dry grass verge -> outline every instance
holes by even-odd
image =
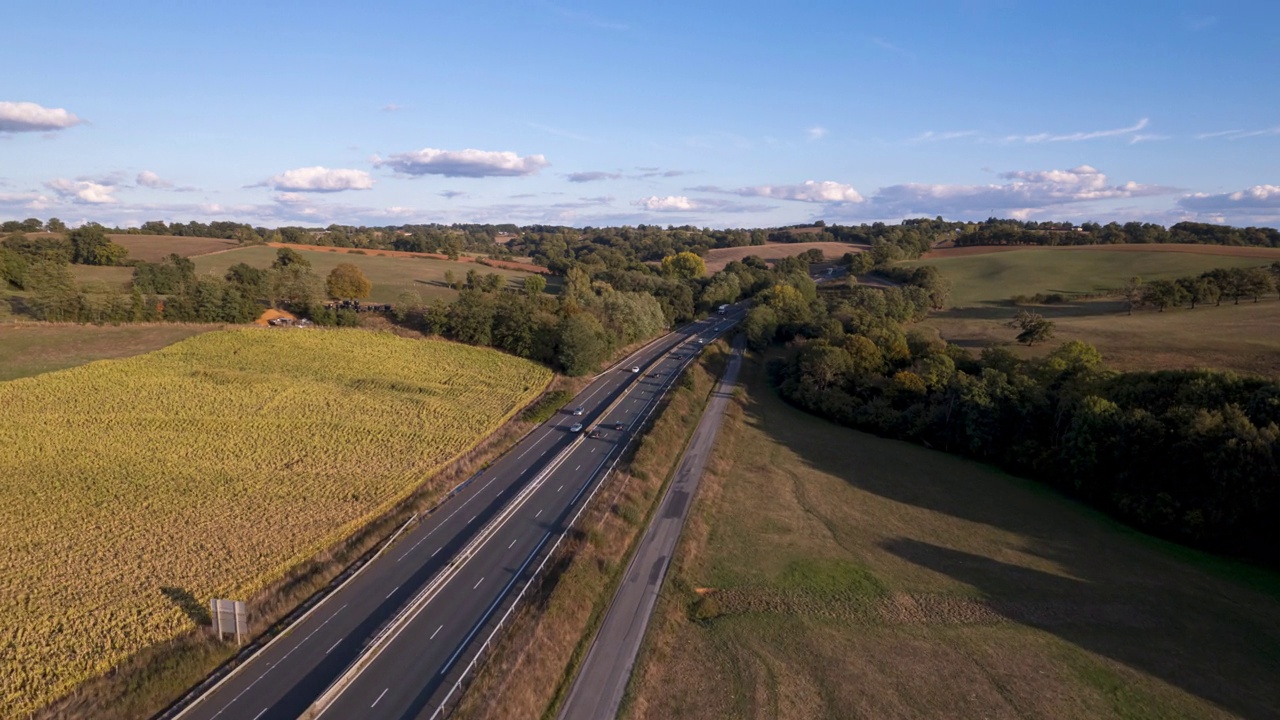
[[[698,421],[726,359],[727,346],[720,343],[710,346],[699,363],[692,365],[674,390],[632,457],[599,493],[594,505],[584,513],[579,532],[550,564],[538,587],[530,590],[530,601],[517,611],[489,662],[475,676],[453,717],[462,720],[553,717],[585,653],[629,558],[634,544],[641,534],[682,449]]]

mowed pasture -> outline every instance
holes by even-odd
[[[725,424],[638,666],[622,718],[675,720],[712,717],[804,719],[825,718],[1271,718],[1280,702],[1280,576],[1182,548],[1134,532],[1046,488],[943,453],[842,428],[792,408],[773,395],[760,364],[744,369],[748,391]]]
[[[233,249],[239,246],[238,241],[225,239],[163,235],[148,235],[124,233],[110,233],[107,238],[129,250],[128,259],[133,260],[158,261],[173,253],[186,257]],[[32,238],[65,236],[56,232],[25,233]]]
[[[295,250],[310,263],[313,271],[323,279],[340,263],[351,263],[359,266],[372,284],[371,302],[394,303],[402,292],[409,291],[417,293],[426,300],[439,299],[450,300],[458,294],[445,285],[445,273],[451,270],[457,282],[464,280],[468,271],[474,270],[482,275],[493,273],[501,275],[509,287],[519,287],[524,278],[534,273],[490,267],[483,265],[420,257],[398,257],[380,254],[378,250],[367,250],[364,255],[347,252]],[[243,262],[254,267],[269,268],[276,257],[278,249],[264,246],[252,246],[221,253],[193,258],[198,274],[212,274],[222,277],[230,266]],[[548,277],[548,287],[558,279]]]
[[[23,323],[10,325],[0,325],[0,382],[76,366],[99,360],[127,357],[153,351],[189,337],[223,327],[219,325],[179,324],[164,323],[93,326],[62,323]]]
[[[799,255],[810,249],[819,249],[827,259],[838,259],[848,252],[860,252],[866,250],[868,246],[838,242],[801,242],[799,243],[770,243],[763,245],[755,245],[725,248],[717,248],[708,250],[704,258],[709,275],[722,270],[731,262],[754,255],[764,260],[772,260]]]
[[[949,309],[934,313],[922,324],[937,331],[946,340],[975,349],[1002,345],[1022,356],[1037,356],[1064,341],[1081,340],[1097,346],[1112,367],[1142,370],[1169,368],[1211,367],[1269,375],[1280,374],[1280,339],[1273,330],[1280,313],[1274,293],[1255,305],[1249,298],[1236,305],[1228,298],[1219,307],[1171,308],[1162,313],[1140,307],[1130,317],[1126,303],[1107,293],[1125,285],[1135,275],[1145,281],[1195,275],[1214,268],[1261,267],[1280,259],[1280,249],[1203,246],[1123,246],[1095,247],[1007,248],[960,248],[932,253],[924,259],[904,265],[934,265],[954,286]],[[1014,343],[1016,332],[1005,325],[1021,308],[1012,305],[1013,295],[1063,294],[1068,302],[1028,307],[1056,323],[1055,338],[1041,347],[1028,348]]]
[[[148,354],[0,383],[0,406],[5,408],[0,444],[0,616],[5,618],[5,641],[0,644],[0,717],[21,718],[138,651],[196,627],[210,597],[250,598],[300,562],[346,537],[429,480],[441,467],[476,445],[544,389],[552,374],[539,365],[494,351],[435,340],[412,340],[366,331],[242,329],[207,333]]]

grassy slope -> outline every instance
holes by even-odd
[[[458,280],[465,279],[468,270],[475,270],[481,274],[498,273],[512,283],[530,274],[467,263],[462,263],[425,258],[413,258],[378,256],[373,249],[365,255],[298,250],[300,254],[310,262],[315,273],[323,279],[339,263],[353,263],[359,266],[372,283],[373,288],[371,300],[375,302],[395,302],[399,294],[406,290],[418,292],[424,299],[450,299],[457,294],[443,285],[444,272],[451,269]],[[269,267],[276,257],[277,249],[269,247],[256,246],[194,258],[198,274],[212,273],[221,277],[231,265],[242,262],[258,267]]]
[[[494,351],[438,341],[415,341],[359,330],[295,332],[249,329],[203,335],[153,353],[0,384],[0,401],[8,421],[0,429],[0,525],[10,531],[0,538],[0,616],[23,618],[21,629],[0,645],[0,717],[17,717],[147,646],[186,632],[198,620],[189,614],[213,597],[249,597],[321,549],[347,536],[425,482],[442,466],[471,448],[542,390],[551,375],[545,368]]]
[[[909,266],[926,264],[938,267],[954,284],[952,303],[958,307],[970,307],[1004,303],[1013,295],[1032,295],[1038,293],[1093,293],[1121,287],[1135,275],[1147,280],[1169,279],[1224,267],[1255,267],[1269,264],[1266,260],[1225,255],[1160,252],[1118,252],[1069,248],[1032,248],[1016,251],[922,260],[904,264]]]
[[[126,248],[129,252],[128,258],[134,260],[158,261],[174,253],[187,257],[232,249],[238,247],[238,241],[212,238],[153,235],[113,234],[109,236],[112,241]]]
[[[127,357],[155,350],[200,333],[223,327],[217,325],[161,324],[106,326],[61,324],[21,324],[17,325],[0,325],[0,382],[85,364],[97,360]]]
[[[1044,346],[1029,349],[1013,344],[1016,332],[1003,325],[1019,310],[1009,303],[1010,296],[1043,293],[1095,293],[1121,286],[1135,275],[1147,280],[1178,277],[1220,267],[1254,267],[1269,264],[1263,259],[1225,255],[1137,251],[1123,252],[1069,248],[1036,248],[986,254],[930,259],[910,264],[932,264],[954,283],[950,310],[935,314],[923,324],[938,331],[947,340],[971,347],[1006,346],[1023,356],[1039,355],[1061,342],[1077,339],[1096,345],[1110,364],[1121,369],[1152,369],[1178,367],[1211,367],[1280,376],[1280,339],[1272,330],[1280,313],[1274,298],[1252,303],[1165,311],[1139,310],[1130,318],[1123,303],[1112,300],[1082,300],[1033,308],[1057,323],[1055,340]]]
[[[1039,486],[945,454],[836,427],[784,405],[766,388],[758,367],[748,371],[751,395],[727,425],[715,453],[726,470],[707,478],[631,690],[628,718],[994,717],[1119,718],[1270,716],[1280,701],[1280,593],[1276,574],[1240,566],[1141,536]],[[694,588],[714,588],[708,596],[723,614],[707,623],[689,620]]]

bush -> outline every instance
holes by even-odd
[[[521,416],[521,420],[525,422],[536,423],[544,422],[552,417],[573,398],[573,394],[563,390],[556,390],[545,394],[525,410]]]

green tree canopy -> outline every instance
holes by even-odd
[[[294,249],[290,248],[278,248],[276,258],[272,265],[272,269],[281,269],[293,266],[304,268],[310,268],[310,262]]]
[[[127,256],[127,249],[111,241],[102,226],[94,224],[88,224],[71,232],[69,237],[72,247],[72,262],[79,264],[107,266],[121,264]]]
[[[326,289],[331,297],[345,299],[362,299],[368,297],[372,287],[371,283],[358,266],[352,263],[340,263],[329,274],[326,281]]]
[[[685,251],[664,257],[661,262],[663,274],[682,279],[691,279],[703,277],[706,273],[706,266],[704,260],[693,252]]]

